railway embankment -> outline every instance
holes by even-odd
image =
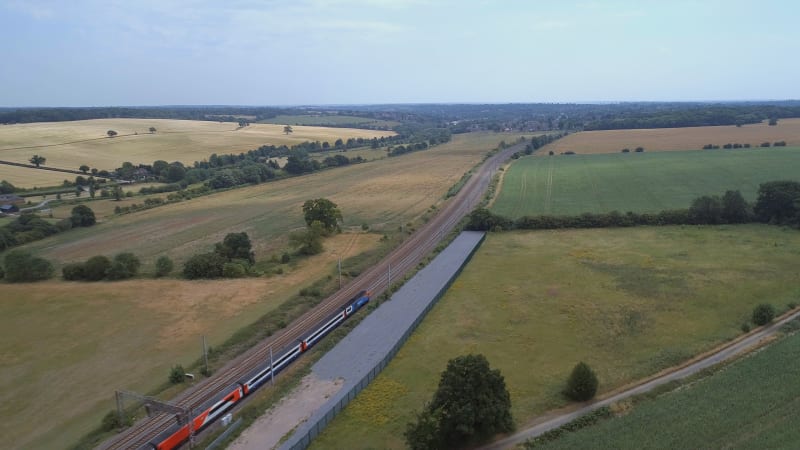
[[[367,317],[340,342],[312,367],[312,375],[319,380],[342,382],[341,387],[320,407],[314,411],[308,411],[308,419],[299,426],[280,448],[284,450],[304,449],[347,404],[385,368],[427,313],[444,293],[480,245],[485,235],[480,232],[462,232],[455,240],[376,310]]]

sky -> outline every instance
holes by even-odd
[[[625,1],[449,0],[0,0],[0,106],[251,105],[313,105],[402,103],[485,103],[650,101],[702,101],[800,99],[800,2],[793,0]]]

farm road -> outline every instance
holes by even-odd
[[[648,392],[657,387],[670,382],[680,380],[743,353],[779,330],[782,325],[800,316],[799,310],[785,316],[771,325],[753,333],[726,344],[704,357],[688,365],[684,365],[673,368],[663,375],[658,375],[640,384],[612,395],[606,398],[573,411],[555,416],[545,416],[543,421],[518,432],[510,436],[481,447],[481,450],[497,450],[510,448],[527,440],[563,425],[598,408],[605,406],[632,396]]]

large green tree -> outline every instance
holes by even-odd
[[[722,219],[728,223],[743,223],[747,222],[750,215],[748,205],[739,191],[727,190],[722,199]]]
[[[251,264],[255,263],[254,253],[252,250],[252,244],[246,232],[242,232],[238,233],[230,233],[226,235],[222,242],[215,245],[215,252],[226,258],[228,261],[238,259],[247,261]]]
[[[73,227],[86,227],[94,225],[96,222],[96,218],[94,212],[88,206],[84,205],[78,205],[72,209],[70,219]]]
[[[440,379],[439,386],[432,400],[418,416],[416,422],[409,423],[405,435],[407,444],[413,449],[430,449],[459,448],[473,446],[482,442],[496,434],[513,430],[513,422],[511,412],[511,400],[503,377],[497,369],[491,369],[489,363],[483,355],[470,354],[450,360]]]
[[[326,233],[330,233],[340,231],[339,223],[342,219],[342,213],[336,204],[329,200],[324,198],[307,200],[302,207],[306,224],[310,227],[313,222],[318,221],[322,226]]]
[[[38,168],[40,165],[45,163],[46,162],[46,158],[42,156],[35,154],[28,160]]]
[[[800,183],[795,181],[773,181],[771,182],[763,183],[759,186],[758,197],[754,208],[754,212],[758,221],[781,224],[800,223]]]
[[[579,362],[574,368],[569,377],[564,393],[569,398],[576,401],[587,401],[594,397],[597,391],[599,382],[595,373],[585,362]]]
[[[715,196],[703,196],[693,200],[688,213],[689,221],[694,224],[718,224],[722,222],[722,203],[719,197]]]

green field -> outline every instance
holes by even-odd
[[[482,353],[504,376],[512,398],[512,413],[519,426],[548,411],[566,404],[560,392],[571,369],[581,359],[597,370],[602,394],[683,361],[737,335],[756,304],[768,301],[780,308],[800,297],[800,274],[796,271],[800,249],[800,234],[793,230],[760,225],[704,227],[640,227],[636,228],[503,233],[490,234],[467,267],[380,376],[347,407],[314,443],[313,449],[336,448],[346,442],[354,448],[404,448],[403,433],[406,423],[430,400],[448,360],[467,353]]]
[[[263,120],[259,123],[265,123],[283,125],[288,125],[333,126],[349,125],[354,126],[364,126],[384,129],[388,129],[399,124],[399,122],[389,121],[355,116],[333,115],[280,115],[273,118]]]
[[[666,209],[688,208],[694,198],[703,195],[722,195],[727,190],[740,190],[747,201],[755,201],[759,183],[781,179],[800,179],[800,148],[772,148],[765,149],[670,152],[582,155],[535,156],[521,158],[512,164],[504,177],[501,189],[491,208],[494,213],[513,218],[529,215],[551,214],[560,215],[614,211],[655,212]]]
[[[796,381],[800,370],[800,334],[794,334],[742,360],[707,378],[638,405],[626,415],[603,422],[593,427],[569,434],[558,440],[538,448],[551,449],[610,448],[617,449],[674,448],[775,449],[780,448],[796,448],[800,438],[800,416],[796,413],[800,400],[800,384]]]

